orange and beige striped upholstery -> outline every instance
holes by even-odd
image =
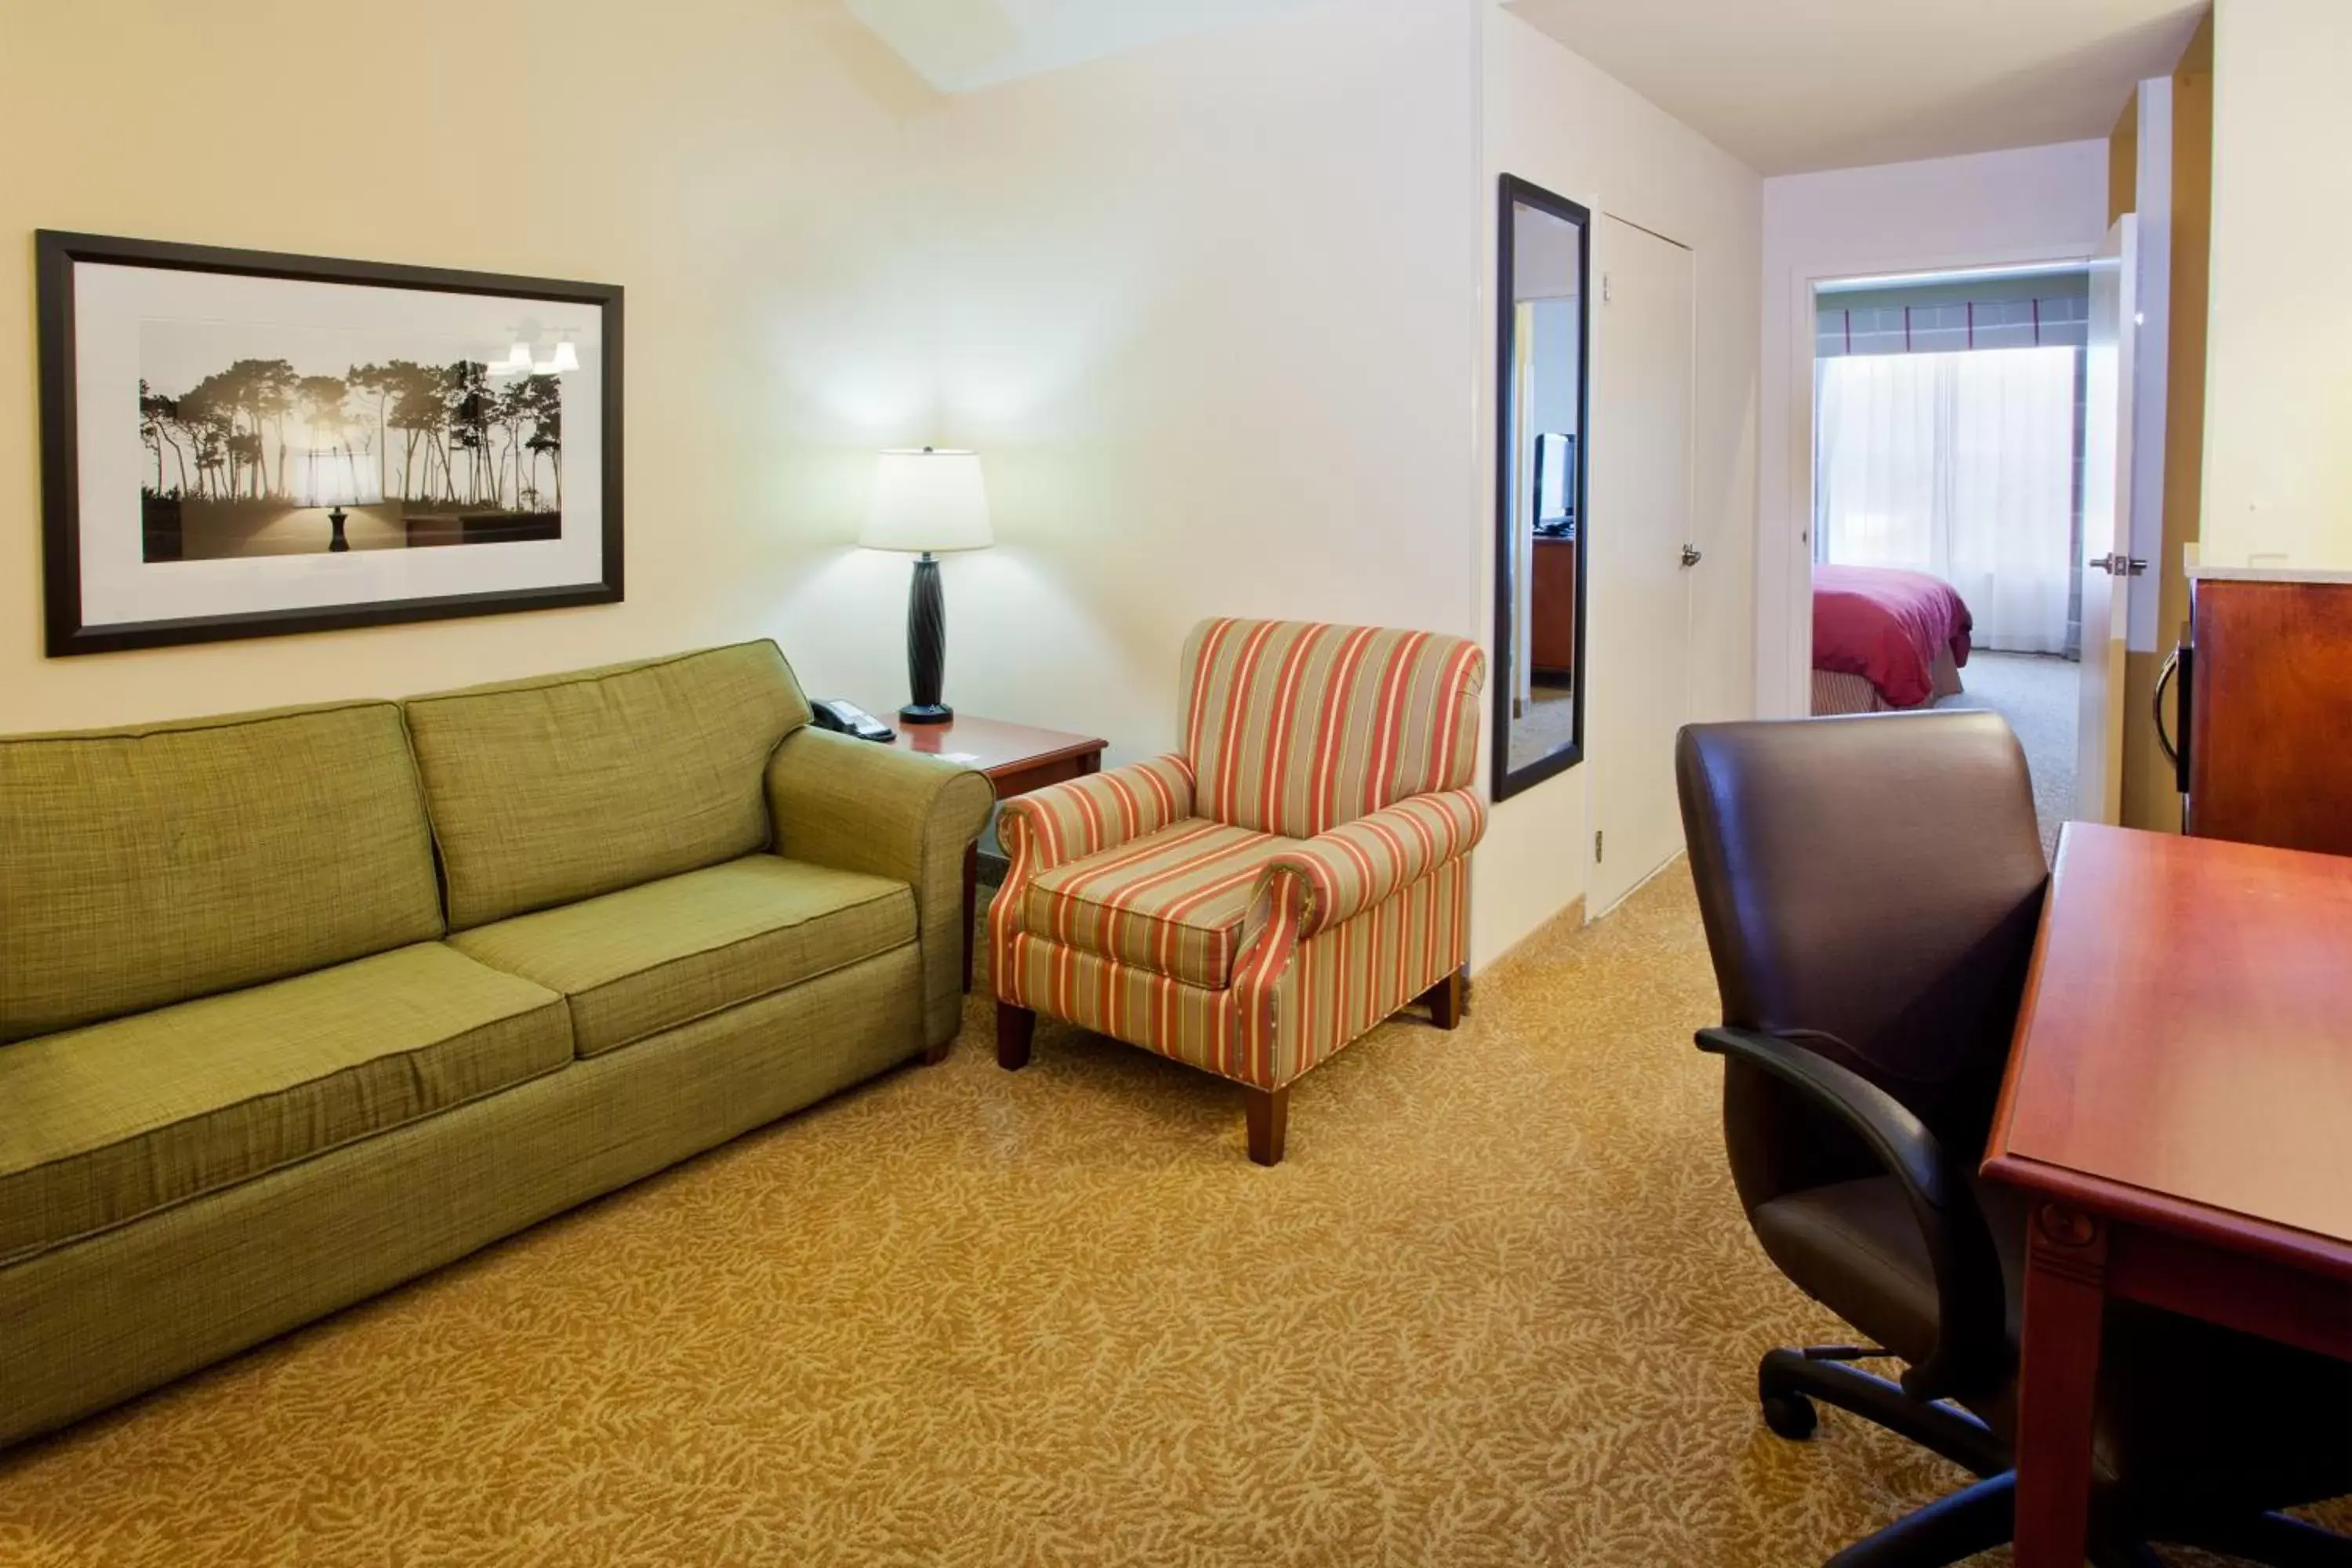
[[[1471,788],[1485,657],[1474,643],[1428,633],[1311,624],[1215,619],[1195,629],[1185,646],[1184,750],[1007,801],[997,828],[1011,866],[991,911],[992,971],[1000,1001],[1051,1015],[1260,1089],[1284,1086],[1461,966],[1466,955],[1467,855],[1485,829],[1486,806]]]
[[[1045,870],[1032,879],[1023,914],[1025,928],[1056,942],[1197,985],[1221,989],[1230,984],[1240,933],[1263,868],[1289,846],[1285,838],[1190,817],[1105,852]]]
[[[1478,717],[1475,698],[1483,686],[1484,653],[1475,643],[1425,633],[1302,623],[1216,619],[1196,627],[1186,643],[1185,755],[1193,768],[1202,817],[1293,837],[1308,837],[1412,795],[1465,787],[1472,782]]]

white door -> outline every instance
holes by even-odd
[[[1593,309],[1588,560],[1590,699],[1593,708],[1591,816],[1597,837],[1587,905],[1589,917],[1604,913],[1682,849],[1683,840],[1673,769],[1674,739],[1687,711],[1691,588],[1684,551],[1692,538],[1695,363],[1695,276],[1692,252],[1645,230],[1604,216],[1594,229],[1595,266],[1601,283]]]
[[[2077,733],[2075,817],[2114,825],[2121,816],[2126,675],[2133,570],[2146,563],[2132,557],[2131,496],[2137,262],[2137,219],[2127,213],[2115,226],[2090,267],[2090,310],[2084,369],[2084,545],[2086,566],[2082,575],[2082,654]]]

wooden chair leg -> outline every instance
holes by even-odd
[[[951,1037],[950,1040],[928,1047],[920,1056],[921,1064],[928,1067],[940,1065],[948,1058],[953,1041]]]
[[[1037,1016],[1033,1010],[1017,1006],[999,1000],[997,1010],[997,1058],[1000,1067],[1008,1070],[1016,1070],[1026,1066],[1031,1058],[1032,1039]]]
[[[1439,1028],[1450,1031],[1457,1027],[1466,1010],[1467,976],[1465,968],[1451,973],[1418,998],[1429,1007],[1433,1022]]]
[[[1278,1165],[1284,1155],[1289,1087],[1267,1089],[1244,1086],[1246,1115],[1249,1159],[1262,1166]]]

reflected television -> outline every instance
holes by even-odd
[[[1576,436],[1547,431],[1537,436],[1534,532],[1546,537],[1569,537],[1574,534],[1575,512]]]

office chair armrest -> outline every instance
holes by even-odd
[[[1853,1132],[1902,1188],[1922,1231],[1938,1296],[1938,1339],[1932,1356],[1905,1372],[1903,1386],[1916,1399],[1931,1400],[1990,1391],[2011,1372],[2006,1292],[1997,1252],[1965,1167],[1954,1162],[1932,1131],[1906,1107],[1875,1084],[1792,1037],[1726,1026],[1700,1030],[1696,1038],[1700,1049],[1741,1062],[1790,1086]]]
[[[1695,1037],[1701,1050],[1742,1060],[1794,1087],[1855,1132],[1878,1160],[1903,1184],[1913,1202],[1940,1211],[1945,1205],[1949,1176],[1938,1140],[1906,1107],[1875,1084],[1816,1051],[1782,1036],[1726,1026],[1701,1029]]]

